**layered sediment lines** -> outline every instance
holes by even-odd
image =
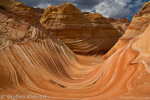
[[[134,16],[131,23],[125,33],[118,41],[115,45],[107,54],[103,56],[103,59],[107,59],[109,57],[120,48],[127,44],[128,42],[137,36],[143,33],[146,29],[150,23],[150,1],[145,4],[143,6],[139,12]]]
[[[40,24],[40,19],[39,19],[35,16],[34,15],[33,11],[29,8],[28,10],[27,6],[24,6],[21,1],[17,3],[13,3],[14,9],[9,9],[6,7],[8,9],[2,10],[4,9],[0,9],[0,48],[2,48],[6,46],[11,45],[18,43],[27,41],[31,40],[42,39],[47,38],[49,34],[46,34],[49,31],[47,30],[46,30],[44,26]],[[19,7],[22,6],[22,9],[19,9],[18,6],[19,4]],[[17,6],[14,5],[18,4],[17,5]],[[43,34],[44,32],[45,34]],[[17,9],[19,10],[16,10]]]
[[[58,6],[50,6],[46,8],[42,18],[41,21],[41,22],[44,26],[55,34],[56,34],[57,37],[60,38],[63,43],[64,43],[72,50],[76,53],[80,54],[91,55],[97,55],[102,54],[108,51],[114,45],[121,35],[103,16],[97,13],[83,13],[77,8],[73,5],[69,3],[65,3]]]
[[[40,8],[28,7],[32,9],[30,10],[33,10],[35,14],[35,16],[39,18],[39,19],[42,18],[44,11],[44,9]]]
[[[120,18],[117,20],[111,17],[109,17],[108,20],[110,23],[126,23],[130,24],[130,21],[126,18]]]
[[[116,99],[120,100],[133,99],[150,99],[150,84],[149,80],[150,76],[149,61],[150,59],[148,55],[146,55],[150,53],[149,48],[145,45],[140,45],[145,43],[149,45],[150,43],[148,38],[150,38],[149,31],[150,25],[142,36],[138,37],[131,41],[126,45],[119,50],[112,56],[102,63],[98,59],[93,61],[90,59],[84,59],[84,64],[82,59],[77,56],[58,39],[53,35],[49,36],[49,39],[40,40],[34,41],[30,41],[23,43],[17,44],[0,49],[0,60],[1,58],[0,67],[0,86],[1,90],[0,94],[3,95],[11,94],[13,95],[17,94],[24,95],[46,95],[49,100],[83,100]],[[143,57],[144,55],[144,59],[137,59]],[[146,38],[146,40],[142,41]]]
[[[9,42],[7,46],[6,44],[0,47],[0,96],[5,99],[17,99],[21,100],[34,99],[39,100],[43,99],[54,100],[109,100],[107,99],[116,100],[128,100],[145,99],[150,100],[150,46],[150,25],[144,33],[130,41],[116,52],[110,57],[104,61],[98,58],[94,57],[81,56],[77,55],[71,50],[53,33],[48,30],[40,24],[39,20],[33,17],[19,15],[18,13],[14,12],[7,12],[1,9],[0,19],[4,19],[5,22],[1,22],[1,33],[4,37],[6,41],[12,41],[13,43]],[[14,42],[14,37],[17,37],[17,42]],[[16,97],[12,98],[8,95],[16,96],[21,95]],[[25,36],[21,38],[17,36],[22,36],[23,33]],[[12,33],[8,36],[7,33]],[[36,97],[29,96],[31,95],[36,96]]]
[[[128,23],[111,23],[115,29],[123,35],[125,34],[125,32],[128,28],[130,24]]]
[[[130,22],[127,18],[120,18],[117,20],[113,18],[109,17],[111,18],[108,18],[108,21],[112,24],[115,29],[123,35],[124,35],[125,31],[128,29]]]

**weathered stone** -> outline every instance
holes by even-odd
[[[123,35],[129,26],[130,22],[127,18],[120,18],[117,20],[113,18],[109,17],[111,18],[108,18],[108,21],[111,22],[111,23],[115,29],[116,29]]]
[[[7,41],[14,42],[16,39],[16,43],[9,44],[4,46],[0,48],[0,95],[2,100],[5,99],[20,99],[24,100],[31,99],[42,100],[40,99],[55,100],[119,100],[142,100],[149,99],[150,95],[150,42],[150,24],[141,36],[136,37],[118,50],[110,57],[104,61],[99,59],[94,56],[85,56],[77,55],[70,50],[64,43],[48,30],[40,24],[40,20],[36,19],[36,17],[32,17],[20,15],[19,13],[14,11],[10,12],[6,10],[0,10],[0,35]],[[99,22],[106,23],[102,16],[96,13],[90,15],[86,18],[93,22],[93,26],[97,27]],[[107,24],[100,24],[102,29],[108,27]],[[88,41],[94,41],[93,39]],[[20,42],[17,40],[20,39]]]
[[[63,42],[72,50],[77,53],[82,54],[88,54],[95,55],[104,53],[108,51],[116,42],[121,35],[103,16],[97,13],[83,13],[77,8],[72,4],[68,3],[64,3],[59,6],[50,6],[46,8],[42,18],[41,21],[42,24],[48,29],[58,36],[58,37]]]
[[[132,20],[132,21],[125,33],[119,40],[115,45],[107,54],[102,57],[105,59],[106,59],[116,52],[117,50],[125,45],[131,40],[137,36],[141,35],[146,29],[150,23],[150,1],[145,4],[143,6],[139,12],[138,11],[138,15],[137,13]]]

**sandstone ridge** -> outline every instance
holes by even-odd
[[[40,23],[40,19],[34,16],[26,16],[19,13],[21,11],[15,11],[8,9],[0,9],[0,34],[2,38],[2,43],[5,43],[0,48],[0,93],[1,99],[20,99],[24,100],[33,99],[39,100],[43,99],[52,100],[137,100],[141,100],[150,99],[150,44],[150,24],[142,34],[135,37],[123,46],[107,59],[106,60],[102,60],[94,56],[84,56],[75,54],[72,50],[67,47],[54,33],[49,31],[53,29],[47,29]],[[106,23],[102,16],[96,13],[92,14],[86,13],[88,21],[94,23],[101,23],[102,27],[106,27],[104,23]],[[86,39],[81,41],[86,41],[88,47],[94,40],[89,38],[88,43]],[[51,8],[53,13],[58,10],[54,7],[55,8]],[[81,42],[81,49],[85,48],[84,47],[83,42]],[[98,44],[94,44],[94,48],[96,48]],[[84,12],[80,15],[86,16]],[[64,13],[63,9],[59,10]],[[46,16],[51,16],[51,13],[49,14]],[[105,33],[104,29],[100,29]],[[66,10],[65,13],[66,16]]]
[[[21,2],[13,2],[10,8],[4,5],[7,9],[0,9],[0,48],[1,48],[18,43],[24,42],[26,41],[40,39],[47,38],[50,32],[50,30],[48,34],[48,30],[46,30],[44,26],[40,24],[40,19],[39,19],[35,16],[34,15],[33,11]],[[11,8],[13,5],[13,9]],[[8,2],[4,3],[7,4],[7,3]]]
[[[108,21],[111,22],[111,23],[115,29],[116,29],[123,35],[127,29],[130,23],[130,21],[126,18],[120,18],[117,20],[113,18],[109,17],[111,18],[108,18]]]
[[[114,44],[121,35],[103,16],[97,13],[83,13],[77,8],[72,4],[68,3],[64,3],[59,6],[50,6],[45,9],[41,22],[44,26],[55,34],[63,42],[72,50],[77,53],[82,54],[95,54],[95,55],[107,52]]]
[[[109,22],[114,23],[126,23],[130,24],[130,21],[126,18],[120,18],[117,20],[111,17],[109,17],[108,20]]]
[[[134,16],[131,23],[125,33],[119,40],[115,45],[103,58],[105,59],[112,55],[112,54],[120,48],[127,44],[128,42],[137,36],[138,36],[144,32],[150,23],[150,1],[145,4],[143,6],[139,12]]]

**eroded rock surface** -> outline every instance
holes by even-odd
[[[6,41],[11,41],[13,42],[16,38],[17,42],[0,47],[0,96],[6,99],[21,99],[18,97],[11,98],[9,95],[15,96],[20,94],[22,100],[34,99],[39,100],[43,99],[54,100],[135,100],[142,99],[140,100],[150,99],[150,47],[150,26],[140,35],[129,41],[126,45],[122,47],[118,50],[110,57],[104,61],[94,57],[81,56],[77,55],[73,52],[59,39],[55,35],[40,24],[40,21],[33,17],[25,16],[19,14],[14,12],[10,12],[6,10],[0,10],[0,20],[4,19],[0,24],[1,31],[0,32]],[[18,40],[20,38],[20,43]],[[96,16],[100,16],[99,14]]]
[[[63,42],[72,50],[77,53],[82,54],[88,54],[95,55],[104,53],[108,51],[116,42],[121,35],[103,16],[97,13],[83,13],[77,8],[73,5],[69,3],[65,3],[58,6],[50,6],[46,8],[42,19],[41,18],[41,23],[48,29],[58,36],[62,42]]]
[[[76,55],[54,35],[49,36],[49,38],[41,40],[41,39],[26,42],[17,44],[0,49],[0,77],[1,75],[0,82],[0,95],[9,95],[7,94],[16,95],[16,94],[23,95],[35,95],[39,96],[42,95],[46,95],[45,99],[54,100],[62,99],[67,100],[91,100],[110,99],[115,100],[138,99],[140,98],[141,100],[146,98],[149,99],[150,88],[150,84],[149,77],[150,79],[149,66],[150,66],[149,62],[150,58],[147,54],[149,54],[149,47],[146,45],[150,45],[149,39],[150,37],[149,33],[150,25],[142,36],[136,38],[120,49],[112,56],[103,62],[98,59],[92,58],[87,60],[87,57],[81,58]],[[47,32],[43,33],[47,35]],[[144,59],[138,59],[144,57]],[[41,100],[38,97],[37,100]],[[142,49],[142,51],[138,50]]]
[[[0,48],[2,48],[6,46],[15,44],[21,42],[30,41],[28,40],[43,38],[47,37],[48,34],[42,35],[44,34],[42,33],[49,30],[44,30],[44,31],[42,30],[45,29],[44,26],[39,23],[40,19],[38,19],[35,15],[34,17],[34,12],[29,8],[21,2],[13,2],[11,6],[10,4],[10,8],[4,5],[7,9],[0,9]],[[11,8],[12,7],[14,8]]]
[[[139,11],[137,15],[133,16],[135,17],[133,18],[131,23],[125,33],[119,40],[115,45],[107,54],[102,57],[105,59],[106,59],[110,56],[120,48],[125,45],[131,40],[137,36],[143,33],[146,29],[150,23],[150,1],[145,4],[143,6],[140,11]]]
[[[109,17],[111,18],[108,18],[108,21],[112,24],[114,28],[118,30],[123,36],[125,32],[128,28],[130,23],[130,21],[126,18],[120,18],[117,20],[113,18]]]
[[[130,21],[126,18],[120,18],[117,20],[111,17],[107,19],[109,20],[108,21],[111,23],[126,23],[130,24]]]
[[[43,17],[44,9],[40,8],[29,7],[32,8],[30,9],[34,11],[36,17],[37,16],[39,19]]]

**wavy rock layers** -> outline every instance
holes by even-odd
[[[0,48],[4,47],[5,46],[12,45],[21,42],[23,42],[31,40],[35,40],[40,38],[42,39],[47,38],[49,34],[42,34],[45,33],[47,31],[44,26],[43,26],[39,23],[39,19],[35,17],[33,12],[32,14],[33,11],[26,6],[21,2],[15,2],[11,5],[15,7],[12,9],[0,9]]]
[[[147,56],[143,59],[136,59],[150,53],[148,45],[150,45],[149,39],[150,37],[149,33],[150,25],[142,36],[136,38],[120,49],[113,55],[105,61],[99,65],[99,61],[95,62],[91,61],[91,59],[88,60],[84,59],[84,64],[83,60],[78,57],[72,52],[60,41],[54,35],[50,35],[48,39],[34,41],[30,41],[23,43],[17,44],[0,49],[0,60],[1,58],[0,67],[0,86],[1,90],[0,94],[6,95],[8,94],[17,95],[15,94],[24,95],[46,95],[49,100],[89,100],[112,99],[116,100],[137,99],[150,99],[150,83],[149,79],[150,77],[150,73],[148,73],[150,64],[149,63],[150,58]],[[142,49],[142,51],[138,50]],[[143,64],[139,62],[145,63]]]
[[[148,3],[144,4],[140,11],[139,11],[137,15],[133,16],[135,17],[133,18],[131,23],[128,29],[123,37],[121,37],[122,41],[124,38],[126,41],[126,42],[139,35],[143,33],[146,29],[150,23],[150,0]]]
[[[105,61],[101,61],[101,60],[94,57],[93,58],[85,56],[78,56],[75,54],[51,32],[41,25],[39,21],[32,17],[23,17],[16,13],[11,12],[6,12],[5,10],[1,10],[1,19],[3,18],[7,23],[1,21],[1,33],[4,38],[7,37],[5,40],[14,42],[14,37],[17,37],[17,42],[11,44],[5,45],[0,48],[0,97],[7,97],[3,99],[16,99],[25,100],[32,99],[41,100],[41,98],[51,100],[105,100],[109,99],[116,100],[122,100],[145,99],[149,100],[150,98],[150,47],[149,48],[150,42],[150,24],[145,32],[141,35],[137,37],[121,48]],[[9,94],[15,96],[19,94],[21,96],[12,98],[8,96]],[[21,34],[26,34],[24,37],[20,38]],[[10,32],[10,36],[6,34]],[[27,95],[32,95],[35,97],[29,96]],[[39,96],[43,94],[43,97]],[[19,33],[16,35],[17,31]]]
[[[115,45],[107,54],[102,57],[105,59],[106,59],[112,55],[117,50],[128,43],[130,40],[139,35],[143,33],[150,23],[150,0],[148,3],[144,4],[142,8],[138,13],[138,14],[133,17],[135,18],[133,18],[131,23],[125,33],[119,40]]]
[[[145,32],[143,34],[139,40],[134,44],[133,49],[134,49],[140,53],[140,55],[132,62],[137,63],[142,62],[145,66],[148,72],[150,72],[150,48],[149,43],[150,45],[150,38],[149,40],[150,34],[150,24],[149,26]]]
[[[33,11],[34,10],[32,10],[21,2],[21,1],[7,0],[1,0],[0,3],[1,7],[0,8],[3,8],[1,9],[6,10],[7,9],[10,13],[12,11],[21,15],[33,17],[35,15]]]
[[[123,35],[128,28],[130,23],[130,21],[126,18],[120,18],[117,20],[113,18],[109,17],[111,18],[108,18],[108,21],[112,24],[114,28],[118,30],[118,32],[119,32]]]
[[[59,37],[63,43],[64,43],[72,50],[77,53],[82,54],[92,54],[90,55],[96,54],[94,55],[99,54],[107,52],[114,44],[121,35],[117,30],[115,30],[111,24],[101,15],[97,13],[83,13],[77,8],[73,5],[69,3],[65,3],[59,6],[50,6],[46,8],[42,19],[41,18],[41,23],[47,28]]]
[[[0,29],[1,34],[0,35],[1,35],[0,40],[0,46],[3,47],[5,46],[14,44],[19,42],[28,40],[34,37],[35,36],[31,36],[32,32],[30,31],[34,29],[34,27],[24,21],[19,17],[17,17],[14,13],[10,12],[10,13],[6,11],[1,10],[0,17],[1,22],[0,23],[0,27],[1,31]],[[32,20],[32,19],[29,21],[35,21],[35,19]],[[27,16],[26,18],[28,19]]]

